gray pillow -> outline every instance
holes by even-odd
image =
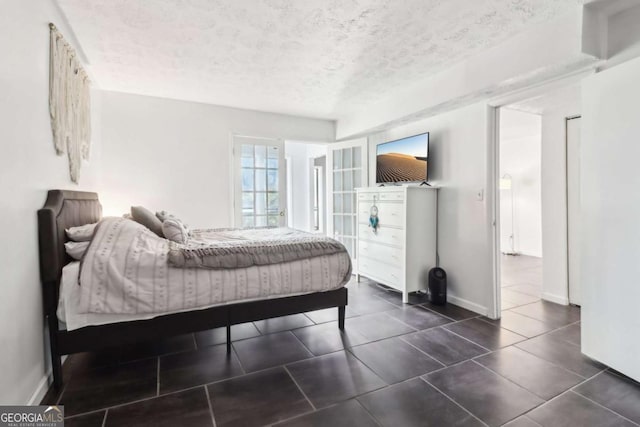
[[[164,210],[162,211],[160,211],[156,212],[156,217],[162,222],[163,222],[168,219],[177,219],[177,217]]]
[[[184,244],[187,243],[189,235],[188,236],[188,231],[180,220],[171,218],[165,220],[162,224],[162,230],[165,238],[175,242]]]
[[[162,222],[149,210],[141,206],[131,206],[131,215],[133,220],[148,228],[160,237],[164,237],[162,229]]]

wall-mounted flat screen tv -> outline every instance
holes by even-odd
[[[378,144],[376,152],[376,183],[382,183],[411,182],[426,182],[428,175],[429,132],[392,141],[384,143]]]

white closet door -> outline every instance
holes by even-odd
[[[569,294],[569,303],[577,305],[581,305],[580,291],[580,220],[580,160],[581,120],[579,116],[575,118],[567,119],[566,125],[567,139],[567,179],[568,245],[568,272]]]
[[[282,140],[242,136],[233,136],[234,168],[234,220],[237,227],[286,226],[286,205],[284,145]]]
[[[355,188],[368,186],[367,149],[367,138],[332,144],[328,146],[327,168],[328,172],[328,198],[327,203],[328,213],[327,234],[344,244],[352,258],[356,259],[357,208]]]

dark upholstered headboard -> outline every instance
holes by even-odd
[[[45,313],[54,315],[57,305],[59,283],[63,268],[70,260],[63,245],[67,240],[65,229],[76,226],[97,222],[102,217],[102,210],[97,193],[65,190],[50,190],[43,208],[38,211],[38,224],[40,269],[41,279],[44,287]]]

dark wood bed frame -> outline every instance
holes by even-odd
[[[150,340],[226,326],[227,340],[227,352],[231,352],[231,325],[316,310],[337,307],[339,315],[338,327],[343,331],[348,292],[346,288],[324,292],[223,305],[210,308],[159,316],[152,319],[114,323],[96,326],[88,326],[72,331],[60,330],[57,314],[60,281],[63,267],[72,259],[65,253],[64,243],[68,240],[64,229],[96,222],[101,218],[102,212],[97,193],[62,190],[50,190],[44,207],[38,211],[40,270],[43,289],[43,307],[49,331],[54,387],[58,390],[63,384],[61,356],[80,352],[93,351],[143,340]]]

